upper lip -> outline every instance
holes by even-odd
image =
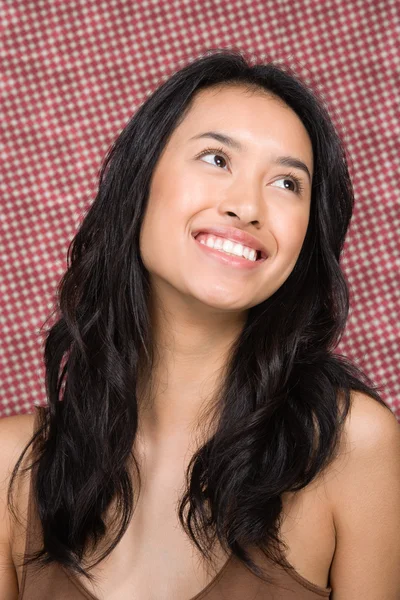
[[[205,227],[200,227],[192,231],[192,236],[195,237],[200,233],[207,233],[236,242],[261,252],[261,258],[267,258],[268,254],[267,250],[259,240],[250,234],[242,230],[233,227],[217,226],[203,226]]]

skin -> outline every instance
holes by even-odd
[[[148,209],[142,233],[141,248],[153,287],[151,311],[160,360],[155,373],[159,390],[143,419],[150,441],[141,501],[127,533],[98,571],[106,569],[100,597],[111,599],[132,596],[132,590],[144,597],[149,594],[148,580],[157,598],[178,586],[176,596],[188,598],[208,584],[210,577],[188,558],[187,540],[176,526],[176,492],[182,480],[182,462],[173,460],[185,444],[185,425],[197,416],[202,395],[211,394],[219,367],[223,366],[225,352],[240,330],[249,307],[268,297],[285,281],[296,261],[306,232],[311,191],[307,187],[297,204],[277,182],[283,172],[271,162],[274,153],[295,155],[312,167],[311,145],[297,117],[280,103],[264,94],[247,94],[240,87],[200,93],[182,125],[174,132],[154,174]],[[397,600],[400,587],[400,537],[398,533],[398,516],[400,512],[400,430],[395,416],[363,393],[353,393],[350,418],[346,419],[340,452],[326,475],[295,494],[283,493],[283,537],[289,547],[288,559],[300,575],[321,586],[331,585],[333,600]],[[24,518],[17,528],[7,508],[7,491],[11,470],[33,434],[33,416],[28,414],[0,419],[0,597],[5,600],[16,600],[23,570],[18,567],[25,543]],[[271,262],[252,272],[230,271],[192,250],[190,231],[200,225],[232,224],[256,235],[271,252]],[[188,142],[192,134],[218,128],[247,144],[245,152],[233,154],[228,170],[194,156],[205,147],[204,141]],[[18,493],[18,515],[27,515],[28,478],[24,478]],[[220,556],[216,567],[218,572],[227,558]],[[165,562],[165,547],[174,559]],[[179,564],[179,579],[171,566]],[[196,572],[196,576],[181,578],[181,574]],[[28,467],[26,456],[20,467]]]
[[[149,272],[152,290],[151,315],[159,360],[153,372],[154,395],[150,404],[139,408],[142,434],[150,441],[159,443],[171,436],[186,443],[188,432],[198,420],[204,401],[211,398],[231,345],[242,329],[249,309],[271,296],[286,280],[294,268],[304,240],[310,216],[311,182],[304,170],[273,164],[276,156],[290,155],[304,161],[312,177],[313,157],[311,140],[299,117],[279,98],[259,89],[250,91],[241,85],[225,85],[202,90],[196,96],[186,116],[172,134],[153,173],[147,208],[141,230],[140,247],[143,263]],[[210,259],[198,248],[190,233],[196,228],[213,225],[232,226],[250,233],[262,242],[270,255],[259,268],[249,271],[226,266]],[[211,138],[190,139],[207,131],[219,131],[239,141],[243,147],[239,151]],[[304,190],[298,195],[288,173],[297,175]],[[217,150],[199,158],[199,153],[208,148],[221,148],[230,155],[230,159]]]

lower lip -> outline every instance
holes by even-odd
[[[262,264],[264,263],[266,259],[262,259],[254,261],[248,260],[242,257],[231,255],[228,254],[210,247],[197,241],[197,239],[192,236],[197,245],[208,255],[212,258],[217,260],[224,265],[242,269],[250,270],[258,268]]]

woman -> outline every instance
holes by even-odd
[[[345,326],[349,306],[348,289],[338,262],[352,213],[353,194],[343,149],[325,108],[291,72],[272,64],[249,66],[240,53],[221,51],[204,56],[176,73],[148,98],[117,139],[102,168],[99,191],[74,240],[69,265],[60,285],[60,315],[47,334],[45,353],[48,408],[37,409],[37,421],[31,416],[10,417],[1,423],[2,444],[8,450],[2,460],[4,519],[2,542],[6,578],[0,589],[2,599],[108,599],[310,599],[319,598],[385,600],[398,598],[400,549],[397,530],[400,501],[399,424],[373,384],[348,359],[333,353]],[[29,474],[21,482],[16,477],[18,469]],[[18,522],[15,512],[28,516]]]

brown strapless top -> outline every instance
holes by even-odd
[[[282,568],[268,561],[263,557],[263,566],[268,574],[274,577],[275,585],[269,584],[254,576],[236,557],[231,556],[220,571],[204,589],[189,600],[314,600],[330,597],[331,587],[323,588],[307,580],[295,571],[288,573]],[[58,564],[53,563],[40,573],[34,565],[24,566],[18,600],[99,600],[90,591],[86,589],[78,578]],[[32,469],[30,486],[25,554],[38,550],[42,543],[41,526],[32,492],[32,485],[34,469]]]

